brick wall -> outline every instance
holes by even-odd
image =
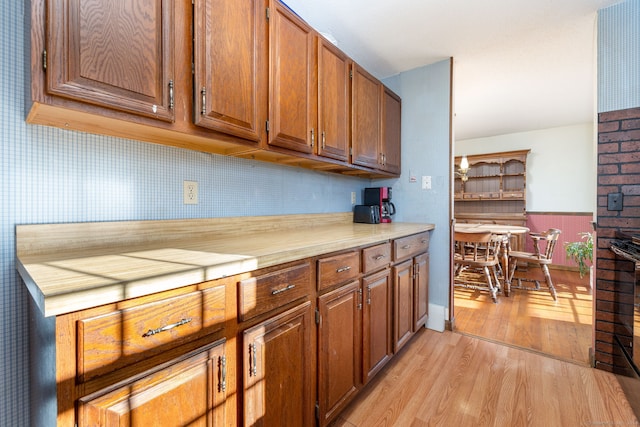
[[[594,322],[595,334],[594,361],[597,368],[614,372],[620,372],[622,368],[621,360],[622,354],[615,342],[614,335],[625,337],[624,343],[628,343],[631,333],[625,325],[632,324],[633,314],[634,264],[629,262],[620,262],[609,249],[611,239],[615,238],[618,231],[640,234],[640,107],[599,114],[598,133],[597,235],[596,258],[596,280],[594,294],[595,313]],[[623,209],[619,211],[608,211],[608,197],[609,193],[623,193]]]

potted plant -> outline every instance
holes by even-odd
[[[581,241],[565,243],[565,248],[567,259],[571,259],[578,264],[580,277],[581,279],[589,270],[589,266],[587,263],[591,264],[593,260],[593,235],[589,232],[577,233],[583,237]]]

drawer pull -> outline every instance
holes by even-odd
[[[426,239],[422,239],[421,242],[423,244],[425,244],[429,241]]]
[[[172,329],[183,325],[188,323],[192,321],[192,319],[190,318],[184,318],[186,319],[181,319],[179,322],[171,324],[155,329],[151,329],[142,335],[142,337],[147,337],[152,336],[161,332],[167,331]]]
[[[410,249],[411,247],[411,245],[406,245],[402,246],[402,249],[407,250],[405,249]]]
[[[376,260],[377,261],[382,259],[385,258],[385,255],[379,255],[375,257],[374,256],[374,260]]]
[[[337,273],[346,272],[344,271],[349,271],[351,268],[351,266],[343,266],[345,267],[341,267],[336,270]]]
[[[276,295],[292,289],[295,288],[295,284],[290,284],[285,287],[280,289],[273,290],[271,293],[272,295]]]

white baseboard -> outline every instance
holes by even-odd
[[[447,309],[443,306],[429,303],[428,310],[429,308],[429,315],[425,326],[426,328],[442,332],[445,330],[446,313]]]

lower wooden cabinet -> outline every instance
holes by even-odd
[[[318,298],[319,327],[318,332],[318,413],[320,425],[325,425],[329,422],[344,408],[359,389],[360,381],[362,302],[362,291],[359,280],[355,280]]]
[[[363,295],[364,299],[363,310],[363,383],[367,383],[390,359],[393,353],[392,344],[392,292],[390,273],[389,268],[362,279]]]
[[[428,313],[428,232],[303,260],[70,313],[49,319],[32,303],[32,344],[43,350],[34,354],[34,367],[55,366],[55,373],[42,368],[32,374],[35,392],[34,408],[48,407],[34,419],[36,425],[80,427],[91,426],[325,426],[331,423],[362,389],[425,323]],[[48,405],[54,388],[56,405]]]
[[[311,302],[307,301],[279,315],[274,316],[243,332],[242,341],[243,347],[243,420],[245,426],[314,426],[313,371],[313,359],[310,328],[312,327],[312,311]]]
[[[394,348],[394,352],[399,351],[411,337],[414,331],[413,307],[414,303],[413,290],[413,261],[410,259],[394,266],[393,268],[394,276],[394,332],[393,336]]]
[[[393,342],[394,352],[399,351],[419,328],[425,325],[428,316],[429,258],[429,253],[423,253],[393,266],[394,319],[393,330]]]
[[[78,403],[78,426],[187,426],[227,426],[226,407],[227,361],[225,351],[225,342],[222,340],[190,353],[184,357],[167,363],[130,381],[126,381],[107,390],[97,392],[80,399]]]
[[[414,330],[416,330],[425,325],[428,317],[428,309],[429,273],[429,253],[424,253],[413,258],[414,272],[414,323],[415,321]]]

